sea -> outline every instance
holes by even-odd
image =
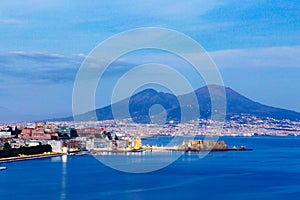
[[[75,155],[0,164],[8,169],[0,172],[0,199],[73,199],[106,199],[126,200],[193,199],[207,199],[230,200],[234,199],[243,200],[264,199],[279,200],[300,199],[300,137],[220,137],[219,140],[223,140],[230,146],[239,146],[244,145],[249,148],[253,148],[253,151],[242,151],[212,152],[202,157],[197,152],[185,153],[174,162],[161,169],[146,173],[128,173],[114,169],[101,162],[93,156],[89,155],[75,156]],[[160,145],[165,145],[173,138],[167,137],[160,137],[153,140],[146,140],[142,142]],[[132,157],[140,155],[136,154],[127,156]]]

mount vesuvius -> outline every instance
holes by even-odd
[[[226,119],[236,115],[251,115],[260,118],[264,118],[268,117],[281,120],[282,119],[288,119],[294,121],[300,121],[300,113],[293,111],[269,106],[256,102],[238,93],[231,88],[215,85],[208,85],[200,88],[194,91],[197,97],[198,105],[189,105],[200,110],[200,118],[208,119],[211,115],[211,102],[209,90],[215,95],[222,94],[221,91],[225,90],[227,105]],[[169,93],[159,92],[153,89],[147,89],[135,94],[128,99],[123,100],[116,103],[116,106],[125,106],[129,100],[129,112],[133,121],[140,123],[148,123],[151,121],[148,113],[151,107],[156,104],[163,106],[167,114],[167,120],[174,120],[179,121],[181,118],[181,111],[178,98],[190,98],[191,93],[183,95],[177,97]],[[93,118],[93,114],[95,111],[98,120],[109,120],[113,119],[112,110],[112,106],[110,105],[80,115],[75,119],[80,119],[84,121],[91,120],[97,120]],[[58,121],[68,121],[73,120],[73,117],[68,117],[66,118],[54,119]]]

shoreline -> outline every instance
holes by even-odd
[[[42,154],[28,155],[20,157],[12,157],[4,158],[0,158],[0,163],[6,163],[11,162],[24,161],[29,160],[42,159],[61,156],[64,154],[60,153],[51,153],[49,154]]]

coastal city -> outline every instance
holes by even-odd
[[[113,0],[109,1],[35,0],[1,0],[0,17],[0,200],[20,199],[65,200],[186,200],[191,199],[228,200],[289,200],[300,199],[300,77],[300,0],[280,1],[231,1],[173,0],[155,1]]]
[[[220,130],[215,129],[210,125],[214,123],[210,120],[200,119],[199,121],[182,124],[171,121],[164,125],[152,124],[130,124],[126,119],[122,121],[117,122],[113,120],[82,122],[54,122],[32,123],[14,123],[2,124],[0,127],[0,151],[2,159],[12,157],[27,157],[20,152],[15,152],[11,155],[7,154],[8,149],[19,149],[32,148],[42,146],[51,148],[50,152],[52,152],[50,156],[60,154],[76,154],[100,151],[128,152],[162,148],[160,147],[153,147],[147,144],[147,139],[162,136],[176,137],[213,136],[300,136],[300,122],[296,122],[288,120],[276,120],[271,118],[261,119],[254,116],[243,115],[245,116],[234,116],[227,120]],[[227,148],[226,144],[219,143],[223,149]],[[176,146],[177,151],[183,147]],[[34,154],[45,153],[44,151],[38,152]]]

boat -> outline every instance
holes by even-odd
[[[7,167],[0,167],[0,171],[5,170],[7,170]]]
[[[134,149],[132,150],[128,151],[130,152],[142,152],[146,150],[144,149]]]

